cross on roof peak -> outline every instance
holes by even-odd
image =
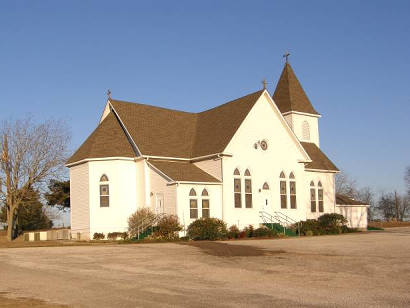
[[[107,95],[108,99],[112,99],[111,93],[112,95],[112,93],[110,89],[107,90]]]
[[[283,59],[284,57],[286,59],[286,63],[288,63],[288,58],[290,55],[290,54],[287,50],[283,56]]]

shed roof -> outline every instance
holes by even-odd
[[[176,161],[154,160],[150,160],[147,162],[159,170],[164,174],[174,181],[191,182],[200,182],[219,183],[220,181],[211,175],[201,169],[192,163],[185,161]]]
[[[330,171],[339,171],[339,170],[333,163],[321,150],[316,144],[307,142],[300,142],[305,150],[308,154],[312,161],[313,162],[306,163],[305,167],[309,169],[325,170]]]

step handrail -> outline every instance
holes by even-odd
[[[137,236],[138,240],[140,238],[140,234],[142,233],[150,227],[154,226],[162,217],[166,215],[165,213],[161,213],[159,214],[155,214],[155,216],[151,218],[152,217],[148,217],[146,218],[138,225],[137,230]]]
[[[274,222],[279,224],[279,225],[283,227],[283,231],[285,235],[286,233],[286,227],[282,220],[279,216],[274,216],[269,213],[265,211],[259,211],[259,215],[262,219],[264,223],[269,223],[273,224]]]
[[[281,212],[275,211],[275,214],[282,217],[287,223],[292,225],[297,225],[298,230],[298,234],[300,237],[300,221],[297,221],[294,219]]]

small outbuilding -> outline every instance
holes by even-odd
[[[368,209],[369,205],[340,194],[336,194],[336,213],[342,214],[346,218],[348,222],[348,227],[355,228],[363,230],[367,230],[367,219]]]

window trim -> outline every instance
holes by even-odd
[[[249,170],[249,168],[247,168],[244,173],[244,195],[245,207],[246,209],[250,209],[253,208],[253,195],[252,182],[251,173]],[[248,193],[247,189],[247,182],[249,182],[249,187],[250,189]]]
[[[297,190],[296,179],[293,172],[291,172],[289,176],[289,193],[290,205],[290,209],[297,209]],[[294,185],[294,193],[292,193],[292,185]],[[294,199],[294,206],[292,200],[292,199]]]
[[[110,207],[110,190],[109,179],[107,175],[105,174],[104,174],[100,177],[99,186],[99,202],[100,208],[106,208]],[[103,186],[104,188],[105,186],[107,190],[107,194],[103,194],[102,191]],[[106,205],[102,203],[103,198],[107,200],[107,204]]]

